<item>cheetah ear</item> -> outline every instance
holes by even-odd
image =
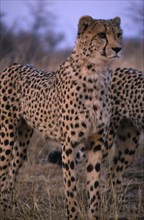
[[[83,16],[79,19],[78,28],[78,36],[80,36],[83,32],[84,34],[84,32],[94,20],[92,17],[88,16]]]
[[[121,21],[120,17],[116,17],[112,20],[118,25],[122,24],[121,23]]]

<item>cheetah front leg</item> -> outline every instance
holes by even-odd
[[[104,136],[104,147],[103,152],[102,163],[106,163],[105,162],[107,159],[110,163],[110,156],[112,147],[113,149],[116,134],[116,130],[113,124],[114,123],[110,123],[110,124],[105,131]]]
[[[104,146],[103,135],[103,128],[101,128],[98,132],[91,136],[88,141],[89,141],[89,146],[87,150],[86,151],[86,164],[87,170],[86,168],[87,176],[87,182],[88,200],[88,216],[90,220],[96,220],[100,219],[100,214],[99,210],[100,206],[100,197],[99,188],[100,170],[102,158],[102,150]]]
[[[74,150],[69,142],[67,142],[62,144],[62,162],[63,174],[65,189],[66,201],[67,215],[67,219],[69,220],[73,220],[78,219],[78,210],[77,195],[76,178],[75,164],[75,160],[74,155],[75,155]]]

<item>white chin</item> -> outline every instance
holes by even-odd
[[[108,57],[108,59],[112,60],[117,59],[120,57],[117,55],[115,56]]]

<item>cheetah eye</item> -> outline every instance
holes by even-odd
[[[117,36],[119,38],[123,37],[122,36],[122,33],[118,33]]]
[[[99,34],[98,32],[98,36],[102,39],[106,39],[106,34],[102,32],[100,32]]]

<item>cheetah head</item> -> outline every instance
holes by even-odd
[[[119,52],[121,51],[122,43],[122,31],[120,27],[120,23],[121,21],[119,17],[115,17],[114,19],[107,20],[103,20],[99,19],[99,20],[93,18],[89,16],[84,16],[80,18],[78,26],[78,35],[77,39],[76,44],[77,49],[79,50],[83,57],[87,58],[85,59],[90,59],[91,62],[95,62],[98,59],[109,61],[119,57]]]

